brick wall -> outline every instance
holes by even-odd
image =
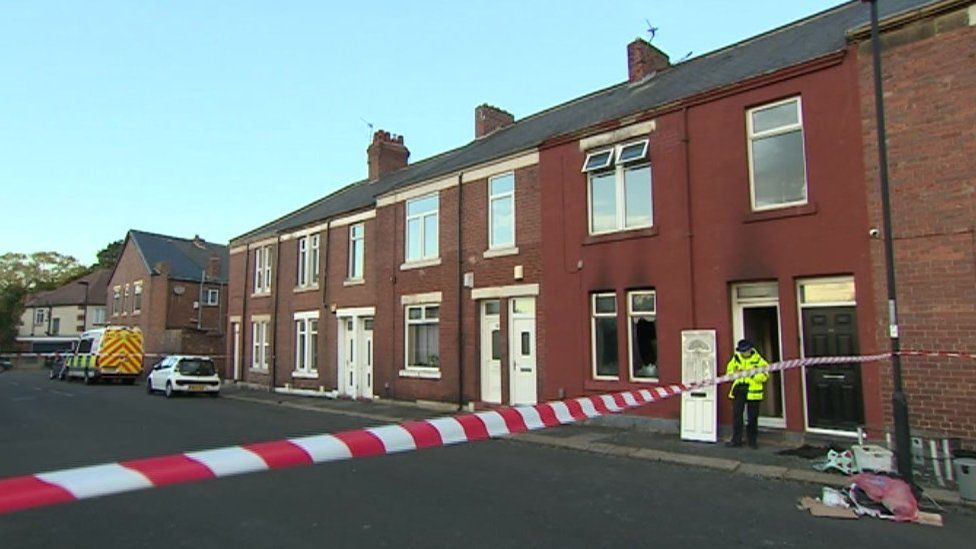
[[[976,351],[976,197],[973,192],[976,181],[976,110],[972,107],[976,91],[976,31],[964,9],[917,21],[882,34],[883,70],[891,200],[901,347],[907,349]],[[971,360],[905,357],[902,361],[904,387],[908,396],[913,434],[959,437],[969,448],[976,447],[976,365]],[[882,228],[871,48],[867,40],[859,46],[864,152],[871,224]],[[879,311],[887,311],[883,240],[874,240],[870,251],[877,281],[875,297]],[[891,425],[890,394],[892,389],[890,364],[883,367],[881,372],[886,424]],[[878,349],[888,349],[887,315],[881,314],[876,327]]]

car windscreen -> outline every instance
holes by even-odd
[[[210,360],[192,359],[181,360],[178,366],[178,372],[185,375],[206,376],[215,375],[215,370],[213,362]]]

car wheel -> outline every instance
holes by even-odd
[[[175,393],[173,389],[172,383],[168,381],[166,384],[165,389],[165,395],[167,398],[171,398],[175,396]]]
[[[146,380],[146,390],[147,394],[152,395],[154,392],[152,388],[151,380],[148,377]]]

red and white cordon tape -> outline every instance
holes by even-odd
[[[324,434],[140,459],[0,479],[0,514],[112,494],[254,472],[409,451],[494,438],[571,423],[642,406],[687,392],[721,384],[758,373],[780,371],[806,365],[874,362],[890,358],[889,353],[868,356],[830,357],[788,360],[760,368],[693,383],[674,385],[480,412],[329,434]]]

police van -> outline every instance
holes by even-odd
[[[87,331],[81,334],[75,344],[72,354],[65,360],[65,379],[82,378],[87,385],[102,380],[120,380],[124,383],[132,385],[141,373],[143,362],[143,336],[139,327],[109,326]]]

